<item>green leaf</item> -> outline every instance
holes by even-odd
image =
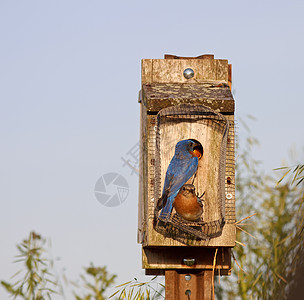
[[[132,281],[133,280],[129,281],[125,283],[121,284],[117,286],[116,287],[116,288],[124,286],[130,284]]]
[[[284,174],[281,178],[277,183],[277,187],[279,185],[286,176],[291,170],[292,169],[288,169],[288,171],[284,173]]]
[[[279,170],[289,169],[291,167],[280,167],[278,168],[272,169],[276,171]]]

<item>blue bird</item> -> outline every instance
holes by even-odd
[[[188,139],[177,142],[175,149],[175,153],[168,167],[166,174],[162,195],[157,204],[157,210],[161,209],[159,219],[166,222],[170,217],[174,200],[178,193],[180,189],[196,172],[198,167],[198,163],[199,159],[203,156],[203,148],[200,142],[194,139]]]

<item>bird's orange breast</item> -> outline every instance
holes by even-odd
[[[173,206],[178,214],[186,220],[191,221],[195,221],[199,219],[203,212],[203,209],[197,200],[197,196],[194,194],[190,194],[187,196],[184,195],[182,191],[180,191],[176,197],[173,203]]]

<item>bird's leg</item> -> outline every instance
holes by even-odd
[[[193,186],[194,182],[194,181],[196,177],[197,173],[197,171],[196,171],[193,178],[192,183]]]
[[[200,197],[198,193],[196,194],[197,198],[197,201],[202,208],[204,204],[203,205],[204,199],[201,198],[204,196],[205,192],[205,190],[201,196]]]
[[[200,197],[198,191],[197,193],[197,197],[201,199],[205,194],[205,190]]]

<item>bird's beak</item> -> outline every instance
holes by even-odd
[[[195,140],[195,143],[193,148],[194,152],[196,150],[197,152],[198,150],[200,154],[201,154],[199,158],[201,158],[203,155],[203,151],[204,153],[203,147],[200,142],[199,142]]]

